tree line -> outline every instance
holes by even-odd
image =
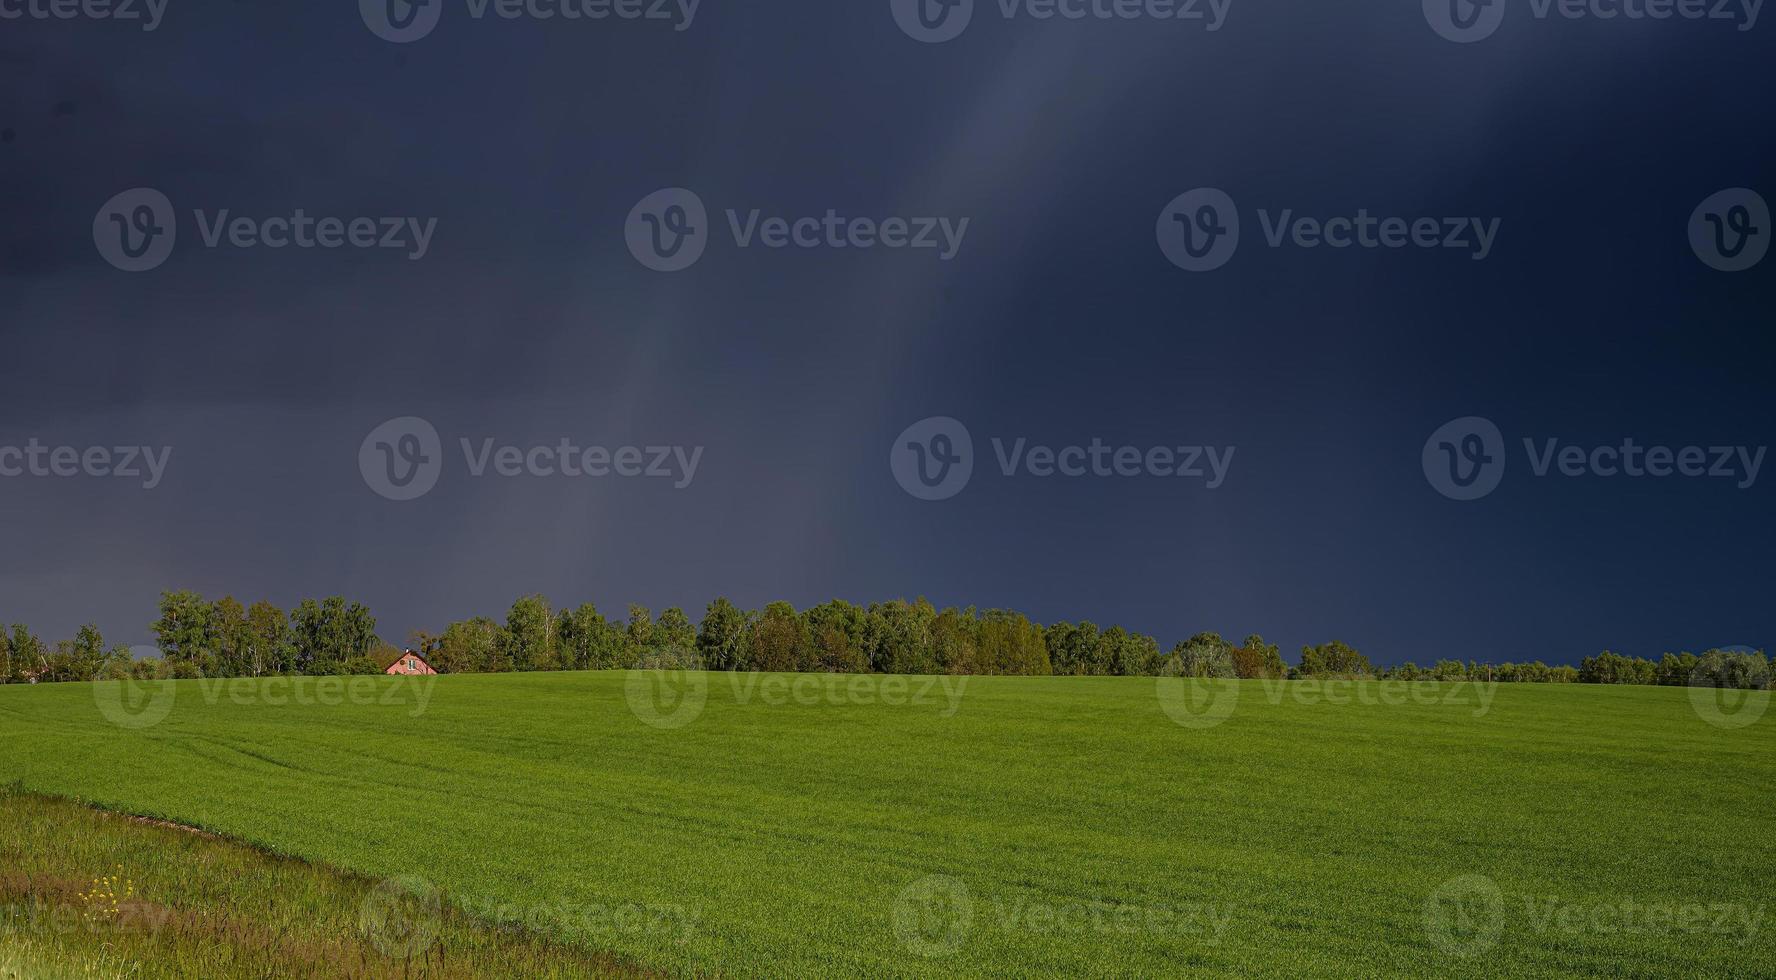
[[[1237,644],[1214,632],[1200,632],[1164,651],[1153,636],[1085,621],[1039,625],[1015,610],[937,607],[923,598],[858,605],[837,599],[800,611],[782,600],[751,611],[717,597],[696,624],[677,606],[654,615],[646,606],[629,605],[623,618],[605,617],[592,602],[558,610],[539,594],[514,601],[503,621],[481,616],[449,624],[441,632],[415,631],[408,643],[440,673],[686,668],[737,671],[932,674],[1277,678],[1341,677],[1415,681],[1486,681],[1510,683],[1604,683],[1762,687],[1771,684],[1770,663],[1761,652],[1666,653],[1659,662],[1604,651],[1577,666],[1442,660],[1429,667],[1376,668],[1364,654],[1340,640],[1303,648],[1296,664],[1285,663],[1279,648],[1253,633]],[[96,626],[83,626],[74,638],[48,646],[21,623],[0,632],[0,683],[94,680],[130,676],[145,678],[245,677],[290,674],[380,674],[405,652],[377,635],[376,620],[367,607],[338,596],[303,600],[289,612],[264,599],[246,606],[231,596],[211,601],[190,590],[163,592],[152,629],[161,656],[137,660],[126,647],[108,647]]]

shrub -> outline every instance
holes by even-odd
[[[1304,646],[1298,673],[1303,676],[1372,676],[1375,670],[1367,657],[1343,642],[1335,640],[1320,646]]]
[[[1699,659],[1689,682],[1701,686],[1711,686],[1721,688],[1754,690],[1768,687],[1771,682],[1770,666],[1763,652],[1726,651],[1716,649],[1705,652]]]
[[[1237,668],[1233,650],[1217,633],[1200,633],[1190,639],[1175,646],[1171,654],[1173,668],[1179,676],[1214,678],[1235,678],[1241,676]]]

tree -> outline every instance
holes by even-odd
[[[651,612],[645,606],[631,603],[628,607],[628,618],[625,629],[623,666],[632,668],[649,661],[653,642],[653,629]]]
[[[697,647],[695,630],[682,609],[675,607],[667,607],[653,626],[651,646],[656,650],[669,652],[678,659],[694,654]]]
[[[978,666],[982,673],[1001,675],[1048,675],[1052,673],[1052,666],[1042,630],[1021,613],[1008,610],[988,610],[978,622],[977,633]]]
[[[1090,674],[1100,636],[1099,626],[1089,621],[1077,623],[1058,622],[1045,629],[1045,642],[1048,648],[1054,674],[1076,676]]]
[[[213,637],[214,649],[211,665],[213,675],[229,677],[243,676],[251,674],[252,638],[246,610],[239,601],[229,595],[213,603],[210,612],[210,631]]]
[[[583,603],[572,611],[564,610],[558,615],[557,640],[562,667],[573,670],[608,669],[617,666],[622,654],[623,638],[620,632],[600,614],[592,603]]]
[[[869,617],[867,610],[840,599],[835,599],[808,610],[803,618],[811,647],[813,669],[838,673],[855,673],[868,671]]]
[[[1771,682],[1770,666],[1763,652],[1712,649],[1707,651],[1699,658],[1691,683],[1730,689],[1756,690],[1768,687]]]
[[[68,643],[69,651],[67,671],[69,680],[91,680],[101,676],[109,660],[102,635],[95,624],[87,624],[80,627],[75,638]]]
[[[1209,678],[1234,678],[1239,676],[1234,655],[1234,648],[1215,632],[1202,632],[1176,645],[1171,653],[1172,667],[1178,676]]]
[[[1579,680],[1584,683],[1629,684],[1653,684],[1657,676],[1657,666],[1652,661],[1641,658],[1622,656],[1606,649],[1596,656],[1583,659],[1579,667]]]
[[[505,657],[512,670],[524,671],[553,669],[557,661],[555,646],[555,620],[548,600],[540,595],[529,595],[516,600],[508,613],[504,638],[506,645]]]
[[[305,674],[314,673],[311,668],[324,641],[324,616],[321,605],[313,599],[302,599],[289,616],[292,647],[292,669],[297,673]]]
[[[212,607],[197,593],[185,590],[162,592],[159,608],[160,616],[151,626],[163,656],[171,664],[181,664],[200,672],[210,669],[216,640],[212,626]]]
[[[8,644],[11,660],[12,679],[16,682],[25,682],[49,669],[48,651],[39,637],[32,633],[24,623],[14,623]]]
[[[1440,659],[1430,670],[1430,679],[1443,682],[1463,680],[1467,675],[1467,670],[1461,662],[1447,659]]]
[[[696,635],[696,650],[703,661],[710,670],[738,670],[744,667],[747,659],[746,644],[750,626],[749,617],[724,597],[718,597],[708,605]]]
[[[1274,644],[1267,644],[1259,634],[1254,633],[1248,636],[1242,644],[1231,651],[1236,673],[1240,678],[1286,678],[1288,669],[1280,655],[1280,648]]]
[[[805,664],[813,664],[811,644],[802,619],[788,602],[779,601],[768,604],[752,629],[748,646],[752,669],[761,671],[786,672],[802,670]]]
[[[291,669],[294,655],[288,617],[281,608],[264,599],[254,603],[246,612],[247,638],[246,673],[251,676],[286,672]]]
[[[965,674],[982,672],[978,656],[977,625],[973,606],[961,611],[951,607],[936,614],[929,627],[929,651],[936,671],[952,674]],[[923,674],[931,670],[919,670]]]
[[[348,606],[342,597],[332,595],[318,603],[311,599],[303,599],[290,617],[295,670],[312,675],[327,675],[340,673],[350,658],[366,655],[379,640],[375,634],[375,621],[366,607],[354,602]]]
[[[871,605],[866,612],[864,635],[866,657],[872,670],[884,673],[913,674],[933,674],[942,670],[943,657],[956,656],[955,647],[964,641],[951,636],[950,628],[937,626],[941,616],[928,600],[921,598],[911,603],[899,599]],[[940,642],[949,645],[941,657],[938,649]]]
[[[1335,640],[1319,646],[1304,646],[1298,673],[1303,676],[1372,676],[1375,670],[1367,657],[1343,642]]]
[[[1157,641],[1150,637],[1131,633],[1119,625],[1114,625],[1096,635],[1096,641],[1090,652],[1084,673],[1091,676],[1138,676],[1151,674],[1159,671],[1161,658],[1159,654]]]
[[[477,617],[471,620],[450,624],[438,639],[434,658],[428,661],[440,673],[467,673],[496,672],[504,668],[500,658],[505,645],[502,637],[503,629],[494,621],[486,617]]]

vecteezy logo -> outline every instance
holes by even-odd
[[[939,43],[951,40],[960,35],[970,23],[974,9],[974,0],[889,0],[894,20],[906,34],[916,40],[928,43]]]
[[[974,462],[974,451],[971,435],[962,423],[951,417],[930,417],[917,422],[900,433],[891,448],[890,466],[896,480],[904,490],[918,499],[931,501],[947,499],[962,491],[971,478]]]
[[[1231,717],[1237,707],[1240,688],[1235,680],[1183,675],[1177,668],[1169,666],[1156,679],[1156,695],[1163,712],[1176,724],[1189,729],[1206,729],[1216,727]]]
[[[1465,958],[1483,953],[1496,945],[1504,925],[1504,895],[1495,881],[1483,875],[1464,875],[1445,882],[1428,897],[1424,909],[1424,925],[1432,945],[1445,954]]]
[[[1421,460],[1424,473],[1431,486],[1446,497],[1464,501],[1479,499],[1492,493],[1502,480],[1506,463],[1506,453],[1502,434],[1496,425],[1483,417],[1464,417],[1447,423],[1434,432],[1424,445]]]
[[[378,36],[393,43],[407,43],[423,39],[435,29],[441,17],[444,0],[360,0],[360,10],[366,26]]]
[[[119,680],[100,680],[93,683],[94,701],[101,715],[109,722],[121,728],[134,730],[152,727],[165,719],[173,708],[177,691],[173,682],[165,680],[142,680],[126,678]]]
[[[1688,225],[1689,242],[1697,257],[1711,268],[1726,272],[1742,271],[1758,264],[1768,251],[1771,234],[1769,207],[1760,194],[1745,188],[1730,188],[1709,196],[1693,212]]]
[[[1458,43],[1469,43],[1482,40],[1492,35],[1501,24],[1505,11],[1504,0],[1422,0],[1425,18],[1433,30],[1445,39]]]
[[[1770,688],[1772,677],[1761,653],[1748,646],[1739,645],[1718,648],[1722,654],[1752,655],[1741,660],[1729,661],[1705,657],[1693,671],[1688,684],[1688,691],[1692,706],[1698,716],[1711,725],[1726,730],[1745,728],[1759,721],[1767,712],[1772,695]]]
[[[100,253],[112,266],[127,272],[141,272],[153,269],[164,263],[173,250],[177,235],[176,215],[168,198],[159,191],[149,188],[137,188],[115,195],[98,211],[93,224],[93,239]]]
[[[1239,214],[1230,196],[1215,188],[1198,188],[1177,196],[1163,208],[1155,225],[1158,244],[1168,260],[1181,269],[1196,272],[1213,270],[1227,263],[1238,247],[1240,234]]]
[[[632,713],[645,724],[662,729],[678,729],[693,722],[702,712],[707,702],[708,676],[705,671],[685,670],[632,670],[627,671],[625,679],[625,698]]]
[[[368,894],[360,907],[359,921],[360,929],[376,948],[390,958],[404,961],[424,956],[436,942],[442,921],[442,901],[438,890],[429,882],[415,876],[401,876],[385,880]]]
[[[946,956],[958,950],[971,929],[974,913],[973,900],[965,883],[953,877],[942,875],[931,875],[906,886],[898,895],[892,910],[892,925],[897,938],[910,951],[922,957],[935,958]]]
[[[398,417],[383,423],[370,432],[361,444],[358,456],[360,471],[365,482],[373,491],[390,500],[405,501],[423,496],[435,486],[442,471],[443,459],[441,441],[437,430],[425,419],[414,417]]]
[[[641,200],[629,214],[625,227],[625,236],[631,254],[646,267],[661,272],[676,272],[689,267],[700,259],[710,237],[707,211],[698,194],[683,188],[667,188],[653,193]]]

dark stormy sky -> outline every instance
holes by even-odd
[[[1384,663],[1445,657],[1571,661],[1606,647],[1633,653],[1770,641],[1776,633],[1776,459],[1750,488],[1711,478],[1533,477],[1521,443],[1763,446],[1775,442],[1776,258],[1735,274],[1707,268],[1685,237],[1692,209],[1724,187],[1776,192],[1776,24],[1537,18],[1517,0],[1494,37],[1459,45],[1433,34],[1417,0],[1351,4],[1233,0],[1224,23],[1007,20],[986,0],[957,40],[920,44],[897,28],[886,1],[761,3],[705,0],[688,31],[648,22],[474,19],[454,0],[429,38],[398,46],[373,35],[350,0],[272,4],[172,1],[157,31],[108,21],[0,20],[0,446],[173,446],[165,479],[0,477],[0,615],[58,638],[91,619],[116,641],[143,644],[162,588],[277,600],[342,593],[371,605],[387,638],[504,608],[519,594],[692,610],[723,592],[744,605],[913,597],[1127,625],[1171,643],[1201,628],[1299,645],[1342,637]],[[1001,476],[991,438],[1037,443],[1238,447],[1225,485],[1190,480]],[[457,442],[704,446],[695,481],[470,476]],[[774,215],[947,216],[971,220],[961,251],[736,248],[725,209]],[[1377,216],[1499,218],[1493,251],[1267,248],[1257,212],[1352,217],[1360,207]],[[430,251],[204,248],[193,210],[261,217],[311,215],[436,218]],[[701,195],[716,233],[697,265],[669,275],[642,267],[624,243],[629,210],[652,191],[681,185]],[[962,419],[976,442],[973,481],[955,498],[928,503],[903,492],[887,464],[896,433],[928,415]],[[1239,204],[1244,236],[1230,263],[1209,273],[1175,268],[1156,245],[1155,220],[1170,199],[1195,187],[1222,188]],[[423,416],[442,434],[446,465],[434,491],[404,503],[373,493],[357,466],[365,434],[392,416]],[[138,186],[163,191],[178,212],[179,242],[164,266],[133,275],[110,266],[94,245],[93,217],[111,196]],[[1511,456],[1497,492],[1469,503],[1445,498],[1427,482],[1420,451],[1434,429],[1462,415],[1495,421]]]

